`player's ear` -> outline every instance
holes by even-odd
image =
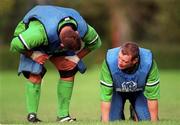
[[[131,63],[135,64],[138,63],[138,58],[133,59],[133,62]]]

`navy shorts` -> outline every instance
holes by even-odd
[[[46,69],[43,65],[37,63],[31,59],[22,54],[20,56],[20,61],[18,70],[18,74],[19,76],[22,72],[23,74],[26,78],[28,78],[30,73],[33,74],[41,75],[42,79],[45,74],[47,70]],[[78,70],[80,73],[84,73],[86,71],[86,67],[83,62],[84,61],[80,60],[77,65],[73,70],[67,71],[59,71],[61,77],[69,77],[75,75]],[[66,53],[63,53],[59,55],[59,54],[57,55],[52,56],[55,57],[55,58],[59,56],[69,55],[73,55],[75,53],[71,53],[70,52]]]
[[[19,76],[22,72],[23,74],[26,78],[28,78],[30,73],[34,74],[41,75],[42,78],[45,74],[46,72],[46,71],[45,67],[42,65],[37,63],[31,59],[22,54],[20,56],[20,61],[18,70],[18,74]]]

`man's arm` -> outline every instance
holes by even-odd
[[[101,118],[102,121],[103,122],[107,123],[109,120],[109,115],[111,103],[110,102],[106,102],[102,101],[101,104],[101,113],[102,117],[101,115],[102,119]]]
[[[157,121],[158,119],[158,100],[160,96],[160,87],[159,83],[160,81],[159,74],[156,62],[154,61],[156,60],[153,60],[153,64],[147,80],[147,82],[144,93],[146,97],[148,100],[148,106],[151,118],[151,121]]]
[[[87,48],[83,48],[82,50],[77,53],[77,56],[81,59],[89,53],[91,52],[91,50]]]
[[[92,51],[100,47],[101,45],[101,40],[99,36],[95,30],[94,28],[89,25],[88,24],[88,29],[86,34],[82,40],[83,40],[84,44],[84,45],[83,49],[79,52],[77,54],[80,59],[82,58]]]
[[[18,25],[17,25],[14,33],[14,37],[19,35],[21,33],[25,31],[26,29],[26,27],[24,23],[22,22],[24,21],[20,21]]]
[[[151,120],[152,121],[157,121],[158,119],[158,100],[156,99],[157,100],[152,100],[148,99],[148,107],[150,112]]]
[[[113,88],[111,87],[113,87],[112,80],[109,70],[105,61],[104,61],[102,65],[100,76],[100,87],[101,103],[101,114],[102,122],[108,122],[109,120],[109,116],[111,101]]]
[[[145,88],[146,92],[145,90],[145,96],[147,97],[148,107],[150,113],[151,119],[151,121],[157,121],[158,119],[158,106],[159,92],[159,84],[152,86],[146,86]]]
[[[28,29],[25,28],[25,24],[21,21],[16,28],[14,33],[14,37],[11,43],[10,50],[10,51],[14,52],[18,52],[23,54],[28,57],[40,64],[44,64],[47,59],[48,59],[48,55],[39,51],[33,51],[32,49],[41,45],[46,45],[47,43],[47,39],[44,28],[43,27],[41,23],[37,21],[30,22],[29,27]]]
[[[11,42],[10,49],[10,51],[14,52],[18,52],[22,53],[26,51],[30,51],[32,49],[36,47],[38,47],[42,45],[47,45],[48,43],[47,37],[44,29],[42,23],[41,25],[39,21],[32,21],[31,23],[30,21],[29,28],[25,30],[24,31],[23,25],[25,28],[25,24],[24,26],[21,21],[20,25],[19,23],[16,29],[15,30],[14,37]]]
[[[83,58],[92,51],[100,47],[101,45],[101,41],[98,34],[97,33],[94,28],[89,25],[88,24],[88,29],[86,34],[82,40],[82,46],[83,48],[79,51],[75,53],[77,54],[73,56],[69,56],[65,58],[73,62],[78,63],[79,60]]]

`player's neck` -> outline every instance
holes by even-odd
[[[128,74],[132,74],[136,72],[138,68],[139,64],[140,63],[137,63],[131,67],[128,68],[123,70],[122,71]]]

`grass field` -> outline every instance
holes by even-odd
[[[99,68],[93,68],[89,70],[83,75],[78,73],[76,78],[75,83],[71,104],[71,109],[70,115],[77,117],[77,122],[72,124],[83,125],[97,125],[101,124],[100,120],[100,98],[98,76],[99,78]],[[26,124],[25,96],[24,93],[25,87],[23,83],[27,81],[22,77],[17,77],[16,71],[5,71],[0,73],[0,124]],[[153,124],[164,125],[180,125],[180,96],[179,98],[180,90],[180,71],[176,70],[177,71],[171,70],[160,70],[161,78],[161,98],[159,103],[160,111],[159,115],[160,117],[160,121]],[[39,108],[38,117],[44,121],[42,124],[59,124],[55,122],[56,118],[56,108],[57,106],[56,89],[58,74],[56,71],[48,71],[43,81],[42,88],[42,93]],[[115,125],[124,125],[132,124],[149,125],[153,123],[149,122],[144,122],[136,123],[126,120],[127,121],[109,123]],[[127,111],[127,105],[126,107],[126,116],[128,117],[129,113]]]

